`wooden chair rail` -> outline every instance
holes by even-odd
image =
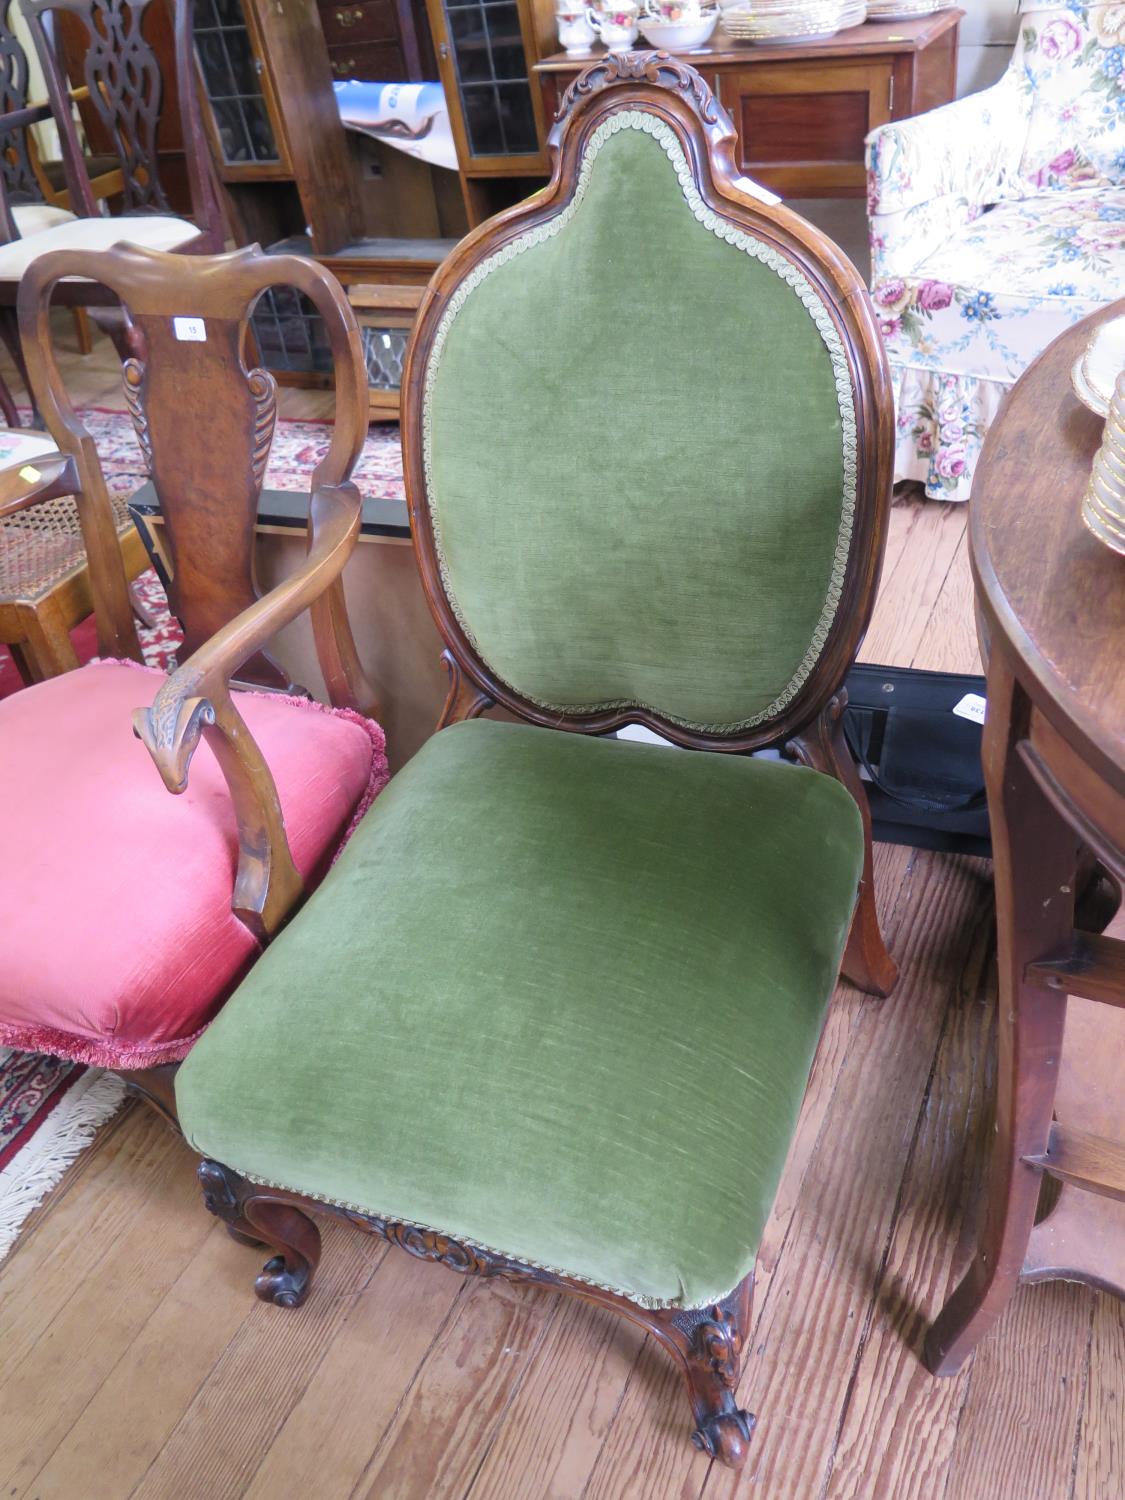
[[[1098,1195],[1125,1202],[1125,1145],[1107,1138],[1078,1130],[1064,1128],[1056,1120],[1051,1127],[1046,1152],[1023,1156],[1022,1160],[1028,1165],[1039,1168],[1052,1177]]]
[[[0,131],[6,132],[24,128],[42,122],[51,116],[51,107],[47,102],[35,105],[31,105],[0,115]]]
[[[28,103],[25,107],[0,115],[0,131],[9,131],[40,123],[50,118],[52,114],[52,108],[49,101],[44,100],[37,103]],[[85,86],[68,89],[68,96],[73,103],[80,103],[89,98],[89,89]]]
[[[1125,941],[1079,931],[1075,931],[1069,952],[1063,955],[1034,962],[1027,966],[1026,973],[1028,981],[1068,994],[1114,1006],[1125,1007]]]

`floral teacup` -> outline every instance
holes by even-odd
[[[705,5],[704,0],[645,0],[645,13],[655,19],[671,24],[693,24],[702,20],[705,9],[711,9],[709,4]]]
[[[603,44],[610,48],[629,48],[637,40],[638,32],[637,21],[639,13],[639,0],[611,0],[606,4],[591,8],[587,13],[590,24],[598,34]]]

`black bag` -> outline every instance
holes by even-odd
[[[981,724],[952,711],[968,695],[986,696],[983,677],[856,664],[846,681],[849,699],[844,720],[845,735],[866,786],[875,840],[951,852],[990,856],[991,847],[981,759]]]

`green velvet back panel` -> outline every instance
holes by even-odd
[[[839,335],[807,279],[773,249],[722,221],[700,200],[674,132],[650,113],[631,109],[605,119],[587,148],[574,201],[563,213],[482,262],[457,289],[440,324],[426,371],[423,423],[427,494],[447,595],[469,639],[498,678],[540,706],[587,712],[616,705],[646,706],[685,726],[734,731],[769,719],[794,697],[814,666],[836,612],[850,542],[856,483],[854,397]]]

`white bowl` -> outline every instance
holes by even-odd
[[[685,51],[701,46],[710,38],[717,24],[720,14],[717,9],[696,22],[669,22],[641,15],[638,20],[639,28],[646,41],[656,47],[673,51]]]

